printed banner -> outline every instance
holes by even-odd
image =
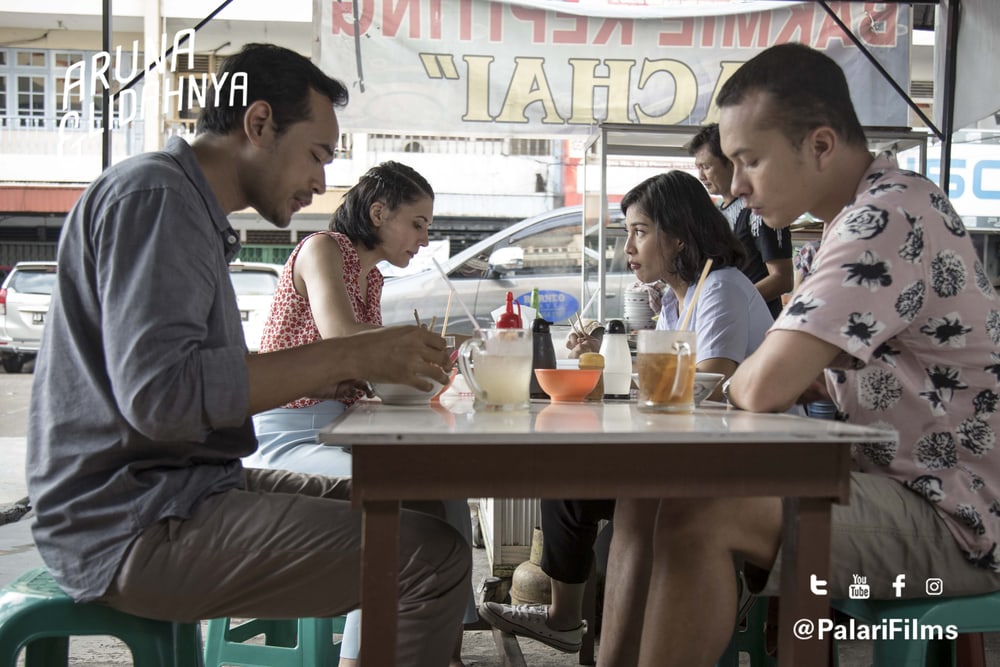
[[[343,130],[476,135],[585,135],[599,122],[651,125],[701,124],[718,119],[712,101],[721,86],[742,63],[767,46],[796,40],[825,51],[845,68],[862,124],[882,126],[907,125],[907,105],[819,4],[684,2],[661,0],[659,4],[639,2],[643,16],[657,8],[660,17],[591,16],[568,11],[582,4],[592,12],[599,1],[520,0],[516,3],[481,0],[317,0],[318,61],[324,70],[349,84],[352,102],[339,113]],[[835,2],[829,5],[905,91],[909,84],[910,8],[904,4]],[[754,7],[780,5],[777,9],[722,15],[720,4]],[[704,10],[705,16],[679,16],[678,5]],[[567,12],[542,9],[565,4]],[[607,5],[620,9],[625,3]]]

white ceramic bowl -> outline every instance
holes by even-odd
[[[426,403],[442,389],[442,384],[432,380],[433,387],[429,390],[422,391],[407,385],[386,383],[373,385],[375,393],[386,405],[417,405]]]
[[[696,406],[711,394],[723,379],[724,375],[719,373],[700,372],[696,372],[694,384],[694,402]],[[634,384],[638,387],[638,373],[633,373],[632,376]]]
[[[694,384],[694,399],[695,405],[699,404],[711,394],[720,383],[725,376],[720,373],[696,372]]]

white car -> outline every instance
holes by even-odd
[[[37,354],[56,279],[56,261],[27,261],[17,263],[0,286],[0,361],[7,373],[20,373],[24,364],[34,359]]]
[[[260,342],[266,320],[268,316],[276,286],[283,267],[277,264],[246,262],[237,261],[230,264],[230,275],[236,296],[241,316],[246,343],[250,352],[255,353],[259,351]]]
[[[520,304],[529,305],[533,287],[540,291],[540,315],[552,323],[564,324],[585,305],[593,292],[593,284],[583,290],[581,258],[586,257],[588,276],[596,276],[598,259],[596,229],[584,238],[581,206],[557,209],[516,223],[467,248],[441,264],[463,302],[471,311],[481,327],[493,326],[492,311],[504,305],[506,292],[511,291]],[[381,302],[383,321],[386,325],[412,323],[415,308],[424,324],[437,317],[437,331],[442,325],[448,304],[449,288],[434,265],[416,274],[386,279]],[[612,206],[604,251],[606,266],[605,312],[608,317],[622,317],[622,295],[626,287],[635,281],[624,252],[625,236],[620,209]],[[449,312],[448,333],[470,334],[473,326],[461,306],[454,299]]]

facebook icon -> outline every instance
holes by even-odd
[[[898,574],[895,580],[891,585],[895,592],[895,598],[902,598],[902,592],[905,587],[906,574]]]

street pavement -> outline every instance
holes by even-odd
[[[5,585],[27,570],[42,564],[30,534],[31,512],[21,517],[22,505],[27,495],[24,473],[26,438],[26,424],[32,377],[30,373],[6,374],[0,368],[0,522],[6,517],[15,516],[19,519],[0,525],[0,586]],[[70,645],[70,665],[93,667],[117,667],[132,664],[129,651],[120,641],[109,637],[73,638]],[[463,660],[468,667],[508,667],[497,651],[492,632],[485,630],[470,630],[465,633],[463,645]],[[519,643],[526,665],[533,667],[571,667],[578,664],[577,655],[562,653],[537,642],[521,639]],[[839,663],[841,667],[870,667],[872,651],[870,642],[850,641],[839,645]],[[491,573],[485,549],[473,549],[473,585],[477,590]],[[1000,633],[991,633],[986,636],[987,667],[1000,667]],[[744,667],[749,664],[744,654],[740,664]]]

